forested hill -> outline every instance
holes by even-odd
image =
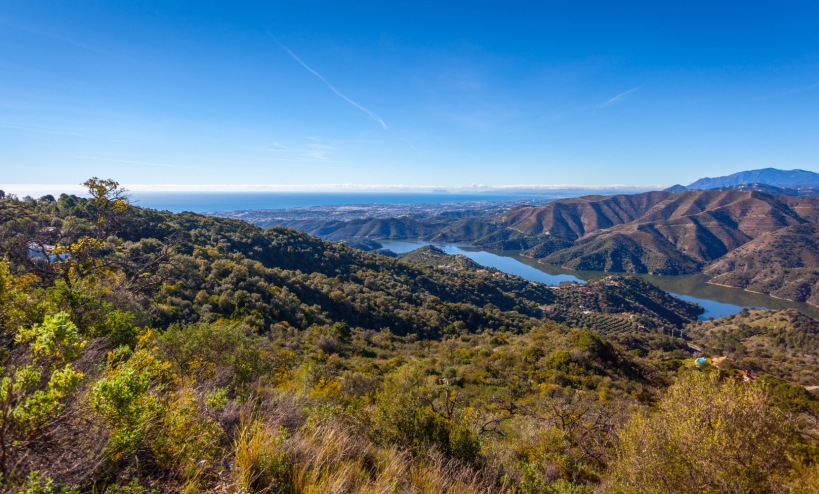
[[[434,246],[428,245],[400,255],[398,257],[403,260],[419,264],[445,268],[450,271],[464,269],[483,269],[481,265],[462,254],[454,255],[449,255],[440,249]]]
[[[93,202],[64,195],[55,201],[43,199],[26,203],[4,202],[2,228],[3,252],[19,268],[41,276],[46,284],[54,283],[69,291],[75,283],[68,281],[66,272],[73,270],[79,276],[92,276],[101,269],[119,272],[122,277],[110,279],[111,296],[86,301],[101,306],[126,300],[141,322],[165,327],[172,323],[209,322],[226,317],[266,331],[273,324],[285,324],[300,328],[340,321],[365,328],[388,329],[401,335],[409,332],[433,336],[448,332],[473,331],[479,327],[506,327],[522,330],[531,327],[538,305],[554,299],[550,289],[517,279],[485,279],[478,276],[453,275],[331,243],[285,228],[262,229],[240,221],[131,208],[117,221],[119,240],[96,228]],[[75,246],[79,239],[93,238],[89,245]],[[57,256],[65,250],[71,256],[63,262]],[[43,251],[33,257],[32,249]]]
[[[819,401],[802,386],[813,384],[816,353],[811,337],[787,330],[764,340],[771,350],[799,348],[799,356],[772,386],[740,383],[742,366],[761,374],[755,363],[723,344],[740,338],[749,349],[766,326],[757,323],[752,334],[720,324],[694,327],[703,341],[678,338],[703,310],[634,277],[619,276],[549,287],[458,260],[428,249],[402,260],[369,253],[284,228],[266,230],[238,221],[133,208],[114,181],[88,180],[91,200],[69,196],[0,200],[0,491],[38,493],[234,492],[238,493],[393,492],[536,494],[546,492],[664,492],[658,476],[686,489],[671,492],[720,492],[726,477],[742,479],[735,492],[802,492],[819,479],[819,443],[813,438]],[[694,364],[695,344],[708,354],[729,350],[739,369],[724,372]],[[714,419],[714,434],[697,425]],[[716,457],[699,455],[705,445]],[[682,461],[694,469],[680,474]]]
[[[101,261],[107,269],[121,270],[124,279],[110,289],[127,292],[141,321],[162,326],[223,318],[240,319],[261,330],[282,322],[300,328],[339,321],[358,327],[438,337],[446,333],[504,327],[522,332],[544,315],[541,306],[560,302],[552,289],[517,277],[472,271],[447,272],[434,263],[426,266],[387,258],[316,238],[290,229],[276,227],[264,230],[241,221],[208,217],[188,213],[176,214],[132,207],[115,220],[119,241],[104,237],[108,232],[96,232],[94,225],[96,211],[91,201],[65,195],[54,201],[48,198],[26,203],[6,201],[2,226],[3,252],[21,268],[43,277],[47,283],[60,281],[68,264],[76,264],[82,273],[84,263]],[[623,309],[642,311],[654,322],[651,326],[677,326],[696,317],[697,311],[681,304],[679,312],[657,315],[653,310],[630,305]],[[73,252],[70,246],[82,237],[98,238],[97,244]],[[48,261],[61,248],[73,255],[66,261]],[[663,293],[648,284],[639,289]],[[619,311],[621,306],[612,306],[609,311]],[[604,292],[607,288],[602,284],[596,291]]]

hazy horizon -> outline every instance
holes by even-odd
[[[391,185],[339,184],[293,185],[263,184],[230,184],[220,185],[206,184],[194,185],[172,184],[119,184],[128,191],[148,194],[179,193],[288,193],[345,194],[358,193],[458,195],[483,194],[490,197],[496,194],[547,194],[566,191],[627,191],[632,192],[662,189],[674,184],[642,185],[630,185],[620,184],[598,185],[561,184],[551,185],[520,185],[498,186],[485,185],[447,186],[428,185],[424,186]],[[26,195],[63,193],[76,194],[86,192],[86,188],[79,184],[0,184],[0,190],[20,196]]]

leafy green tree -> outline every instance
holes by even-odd
[[[125,189],[120,187],[118,182],[111,179],[101,179],[94,177],[81,184],[87,188],[90,195],[94,214],[94,221],[97,240],[101,240],[117,232],[122,225],[123,220],[130,207]]]
[[[153,332],[147,331],[132,350],[125,345],[110,353],[108,371],[94,386],[90,394],[91,407],[111,430],[108,443],[108,455],[114,461],[128,459],[133,455],[147,454],[151,462],[161,468],[175,473],[188,481],[188,486],[193,489],[204,471],[210,468],[220,456],[224,430],[214,419],[206,414],[201,398],[191,387],[186,387],[180,378],[173,373],[171,364],[157,357]]]
[[[19,328],[26,325],[32,321],[35,306],[34,297],[37,293],[33,285],[35,281],[33,275],[19,276],[13,276],[10,271],[8,261],[0,259],[0,343],[4,347],[9,347]]]
[[[469,462],[476,462],[480,453],[480,443],[475,435],[460,419],[459,400],[454,391],[448,390],[441,398],[435,390],[429,388],[416,370],[409,366],[405,366],[385,380],[384,387],[376,396],[373,433],[378,441],[389,444],[396,444],[417,452],[423,451],[431,447]]]
[[[347,323],[343,322],[338,322],[331,326],[328,332],[329,335],[337,338],[343,342],[349,342],[351,337],[352,333],[351,329]]]

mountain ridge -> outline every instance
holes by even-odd
[[[717,177],[703,177],[685,187],[689,190],[710,189],[756,183],[775,186],[782,188],[793,188],[797,189],[801,186],[819,186],[819,174],[810,171],[798,169],[790,170],[782,170],[774,168],[764,168],[739,172],[725,176]]]

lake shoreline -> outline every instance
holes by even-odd
[[[583,283],[591,279],[612,274],[629,274],[639,277],[684,300],[698,304],[704,307],[706,311],[701,318],[706,319],[710,317],[719,318],[740,312],[743,308],[796,309],[814,318],[819,318],[819,308],[805,303],[788,301],[763,294],[754,294],[740,288],[723,286],[713,283],[709,283],[710,277],[703,274],[664,276],[635,273],[615,273],[583,271],[577,271],[539,262],[534,259],[522,256],[514,251],[487,250],[470,244],[454,243],[436,243],[418,239],[378,239],[384,248],[399,254],[428,245],[434,245],[449,254],[462,254],[483,265],[510,274],[520,276],[530,281],[552,285],[556,285],[564,281],[573,281]]]

